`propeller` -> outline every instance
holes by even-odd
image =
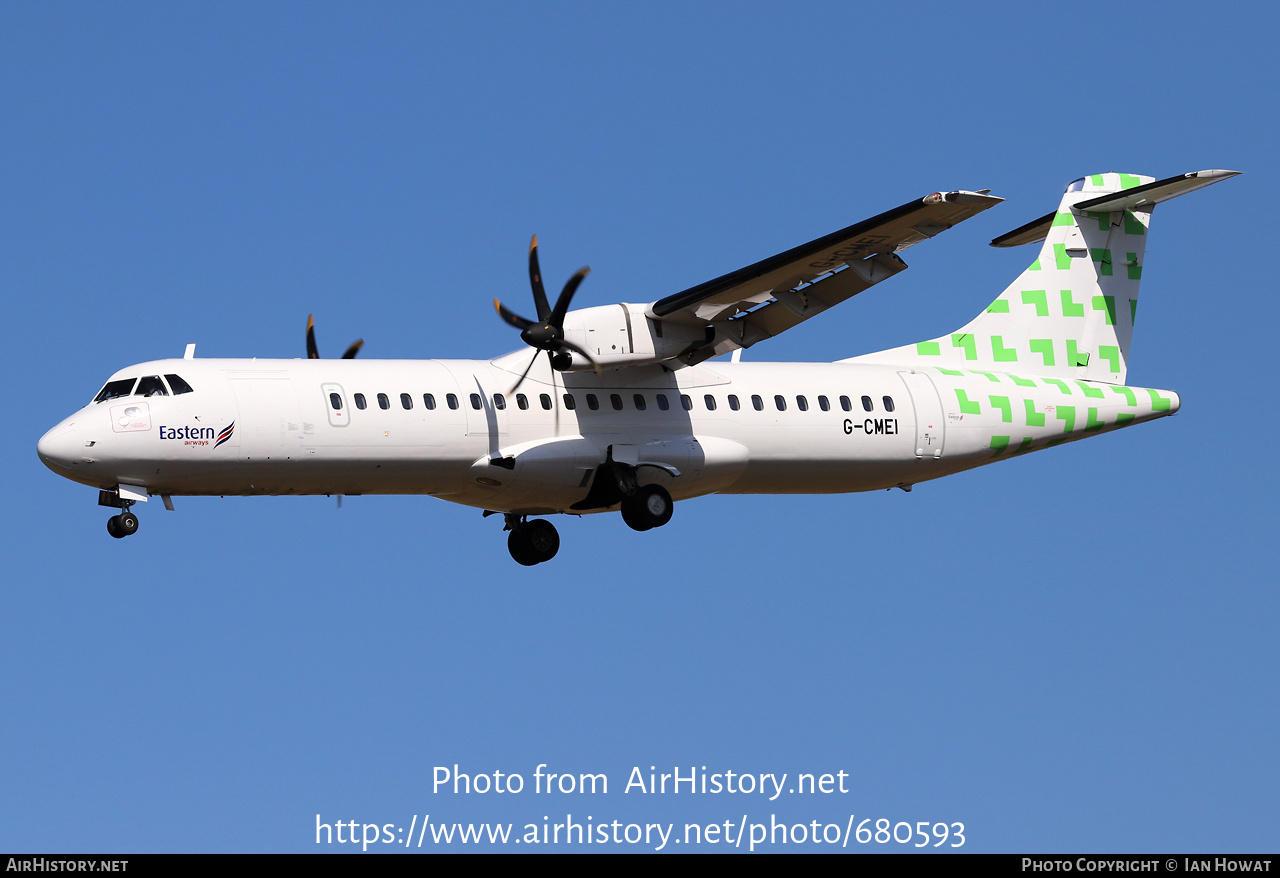
[[[307,355],[309,359],[320,359],[316,342],[314,328],[314,314],[308,316],[308,322],[306,334],[306,343]],[[359,339],[348,347],[341,357],[344,359],[351,359],[355,357],[364,343],[363,339]]]
[[[538,317],[536,321],[522,317],[508,309],[495,297],[494,305],[500,317],[507,323],[520,331],[522,340],[535,349],[534,355],[512,391],[519,387],[536,361],[539,352],[547,351],[552,369],[567,371],[571,362],[571,352],[576,352],[588,361],[599,375],[599,365],[587,351],[565,338],[563,324],[574,294],[591,269],[587,267],[578,270],[564,286],[554,306],[550,305],[542,280],[537,251],[537,238],[534,234],[529,251],[529,272],[534,301]]]

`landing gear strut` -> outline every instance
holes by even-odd
[[[125,499],[121,513],[108,519],[107,524],[107,530],[112,537],[119,539],[136,533],[139,525],[139,520],[129,509],[133,502]]]
[[[558,552],[560,541],[557,530],[550,522],[541,519],[526,521],[524,516],[508,513],[504,515],[508,532],[508,549],[513,559],[523,566],[531,566],[551,560]]]

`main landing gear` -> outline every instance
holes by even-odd
[[[139,520],[126,506],[121,513],[108,519],[107,524],[107,530],[112,537],[119,539],[136,533],[139,525]]]
[[[661,485],[651,484],[635,488],[634,493],[624,497],[621,506],[621,513],[625,523],[635,531],[643,531],[662,526],[669,522],[674,510],[674,503],[669,493]]]
[[[620,502],[622,517],[627,525],[637,531],[645,531],[665,525],[671,520],[675,504],[668,491],[660,485],[652,484],[641,486],[635,483],[633,470],[623,470],[631,479],[619,479],[618,491],[611,497],[597,498],[594,503],[583,508],[603,509]],[[505,528],[509,533],[508,548],[513,560],[524,566],[532,566],[551,560],[558,552],[560,540],[557,530],[550,522],[542,519],[528,520],[525,515],[504,512]],[[485,517],[498,513],[486,510]]]
[[[532,566],[551,560],[558,552],[560,541],[556,528],[548,521],[541,519],[526,521],[524,516],[508,513],[505,516],[507,530],[509,530],[508,547],[511,557],[523,566]]]

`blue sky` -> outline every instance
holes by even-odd
[[[1271,391],[1277,310],[1267,196],[1275,190],[1276,12],[1246,3],[1213,17],[1200,6],[1070,4],[1050,13],[1018,4],[858,9],[850,4],[548,4],[406,4],[7,4],[0,8],[0,301],[10,346],[5,382],[27,414],[0,437],[16,494],[2,511],[0,849],[14,851],[316,851],[315,819],[407,826],[414,814],[438,821],[720,821],[963,821],[969,851],[1253,851],[1274,849],[1278,807],[1274,407]],[[1179,416],[898,492],[829,497],[710,497],[679,504],[671,526],[637,535],[613,515],[558,522],[564,545],[554,562],[526,570],[509,559],[499,521],[428,498],[176,498],[176,513],[146,507],[137,537],[111,541],[93,491],[58,478],[35,458],[35,441],[126,364],[173,355],[303,357],[306,314],[315,311],[322,353],[333,356],[362,335],[367,358],[486,357],[519,345],[489,304],[496,295],[529,312],[524,249],[537,231],[549,285],[590,263],[580,305],[653,300],[941,188],[990,188],[1008,202],[905,254],[913,269],[746,355],[751,360],[832,360],[936,336],[969,320],[1035,256],[1029,249],[992,250],[988,240],[1051,210],[1070,179],[1111,169],[1160,177],[1216,166],[1246,173],[1155,212],[1129,382],[1179,391]],[[622,793],[632,766],[757,773],[848,772],[849,793],[815,797]],[[457,764],[468,773],[605,772],[607,796],[433,794],[433,768]]]

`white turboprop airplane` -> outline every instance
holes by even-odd
[[[1209,169],[1160,180],[1110,172],[1071,182],[1057,211],[991,241],[994,247],[1043,241],[1037,260],[965,327],[934,339],[833,363],[741,363],[737,354],[907,268],[897,253],[999,203],[987,190],[934,193],[793,249],[654,302],[567,310],[586,268],[573,275],[552,307],[541,282],[535,238],[528,257],[537,320],[523,319],[494,300],[499,313],[533,349],[482,361],[359,361],[354,344],[340,360],[319,360],[308,324],[308,360],[195,359],[192,344],[183,358],[140,363],[115,373],[90,403],[41,437],[37,454],[55,473],[99,489],[99,504],[122,510],[107,521],[112,537],[137,531],[132,505],[156,495],[172,510],[172,495],[426,494],[504,515],[511,556],[525,566],[551,560],[560,546],[556,528],[536,515],[621,511],[625,523],[640,532],[669,522],[675,500],[713,493],[834,493],[902,487],[1177,412],[1181,401],[1173,392],[1124,385],[1150,215],[1156,204],[1238,173]],[[732,352],[734,361],[706,361]]]

